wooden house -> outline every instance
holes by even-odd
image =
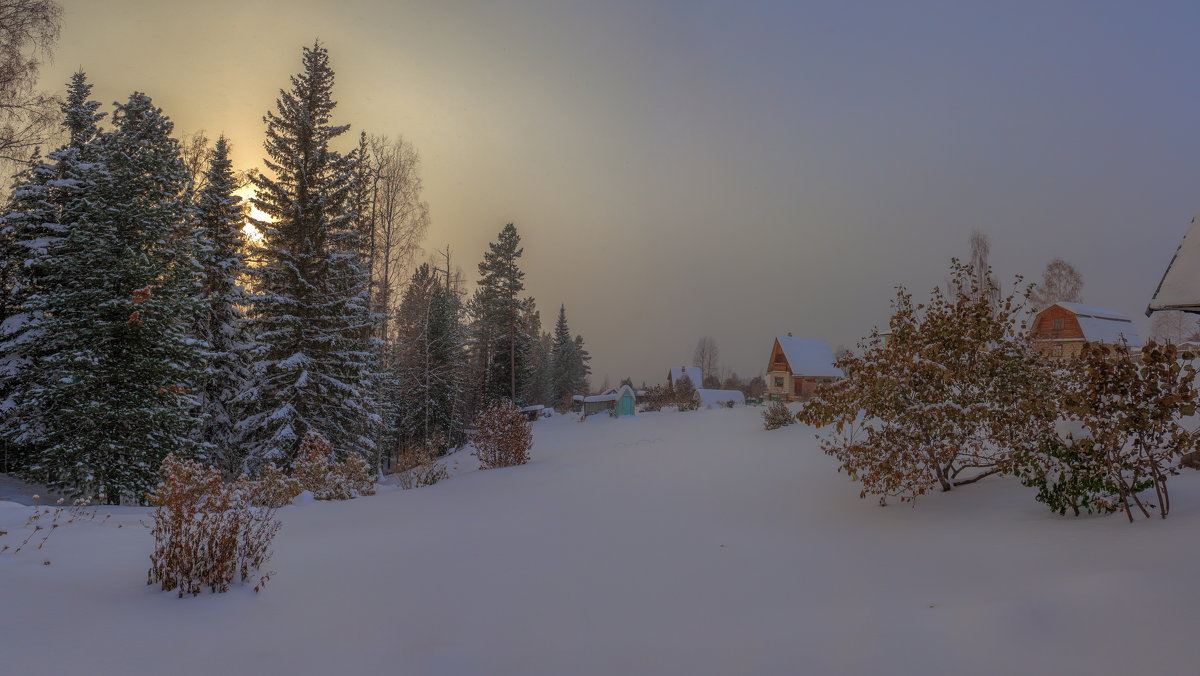
[[[1123,341],[1131,347],[1141,347],[1141,342],[1130,317],[1105,308],[1069,302],[1059,302],[1044,309],[1032,320],[1031,337],[1035,349],[1056,359],[1065,359],[1077,355],[1085,342],[1118,344]]]
[[[766,371],[767,394],[772,398],[793,401],[807,399],[820,387],[843,377],[842,371],[835,366],[835,356],[825,340],[793,337],[790,333],[785,336],[776,336]]]

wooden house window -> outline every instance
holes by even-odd
[[[1063,356],[1063,347],[1061,344],[1053,346],[1052,353],[1053,356],[1059,357]],[[1061,321],[1060,319],[1055,321]]]
[[[1060,317],[1053,319],[1053,329],[1060,330],[1064,328],[1064,319]]]
[[[784,384],[784,379],[781,377],[777,377],[774,379],[774,383],[777,388],[782,388]]]

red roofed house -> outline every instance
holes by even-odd
[[[833,352],[825,341],[818,339],[793,337],[789,335],[776,337],[767,369],[766,380],[768,396],[776,399],[799,400],[808,398],[820,387],[843,377],[843,372],[834,365],[835,359]]]
[[[1044,309],[1032,320],[1031,337],[1035,349],[1056,359],[1065,359],[1077,355],[1085,342],[1102,343],[1113,345],[1125,342],[1131,347],[1140,347],[1141,343],[1131,319],[1127,316],[1104,308],[1070,302],[1059,302]]]

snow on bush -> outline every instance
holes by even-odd
[[[148,499],[156,507],[152,532],[155,542],[147,584],[159,583],[164,591],[178,590],[180,598],[186,594],[197,595],[206,587],[215,593],[227,591],[235,578],[247,583],[271,556],[271,543],[280,525],[273,507],[253,505],[254,485],[244,476],[232,482],[223,481],[221,471],[172,455],[167,456],[160,469],[160,482]],[[271,574],[265,572],[253,586],[256,593],[264,586]]]
[[[288,474],[273,463],[266,463],[261,467],[254,483],[255,490],[254,497],[254,504],[277,508],[290,504],[304,489],[299,479]]]
[[[764,421],[764,428],[767,430],[773,430],[796,423],[796,418],[782,401],[773,401],[762,413]]]
[[[1135,509],[1148,519],[1155,510],[1165,519],[1170,506],[1166,477],[1178,473],[1180,458],[1200,448],[1200,434],[1179,424],[1182,417],[1196,413],[1198,394],[1194,384],[1197,373],[1191,364],[1181,365],[1175,345],[1159,345],[1151,341],[1141,349],[1140,358],[1133,355],[1127,345],[1086,344],[1081,353],[1057,372],[1062,382],[1057,414],[1069,424],[1073,423],[1077,433],[1049,438],[1035,452],[1017,454],[1016,473],[1025,485],[1039,489],[1036,499],[1061,514],[1067,513],[1123,511],[1132,522]]]
[[[440,436],[436,434],[425,441],[412,443],[403,450],[397,472],[398,481],[403,489],[408,489],[433,485],[450,476],[444,463],[438,461],[439,456],[444,455],[448,446]]]
[[[331,446],[320,434],[309,432],[302,443],[293,467],[293,477],[298,480],[302,489],[312,492],[316,500],[345,500],[366,495],[373,495],[375,491],[374,474],[368,461],[358,454],[349,454],[340,461],[334,461]]]
[[[519,411],[511,401],[502,400],[479,412],[474,421],[475,432],[472,437],[481,469],[505,467],[526,464],[529,460],[529,450],[532,444],[532,432],[524,414]]]
[[[1010,295],[1002,300],[990,275],[977,275],[972,267],[953,261],[949,293],[935,288],[929,301],[918,305],[904,288],[897,290],[888,341],[876,332],[853,354],[844,355],[836,364],[849,377],[821,389],[802,409],[799,420],[818,427],[834,427],[820,442],[824,451],[840,461],[840,469],[863,484],[861,496],[897,497],[904,502],[936,489],[946,491],[1007,469],[1012,451],[1040,443],[1053,428],[1055,407],[1042,403],[1053,395],[1049,372],[1027,342],[1022,299]]]

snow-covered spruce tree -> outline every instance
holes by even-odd
[[[44,159],[35,157],[16,178],[5,212],[0,218],[0,291],[3,295],[0,311],[0,432],[8,445],[8,470],[19,470],[26,467],[36,451],[29,440],[36,437],[37,418],[28,416],[32,411],[16,411],[18,396],[30,388],[33,372],[30,367],[47,353],[48,344],[40,338],[43,313],[33,305],[46,290],[54,288],[56,283],[49,261],[85,205],[82,188],[87,174],[95,170],[94,143],[98,133],[97,123],[105,114],[95,112],[100,103],[88,100],[91,88],[82,72],[72,76],[62,108],[67,143]]]
[[[551,396],[557,406],[569,407],[571,396],[586,393],[588,376],[590,372],[586,361],[591,358],[582,347],[583,343],[581,335],[572,339],[568,323],[564,305],[560,305],[560,312],[555,326],[551,351]]]
[[[371,317],[368,294],[369,274],[363,260],[353,201],[358,153],[341,154],[330,143],[349,128],[331,124],[333,72],[329,67],[327,51],[319,43],[303,50],[303,71],[292,78],[290,90],[280,92],[276,111],[267,112],[266,166],[270,173],[253,177],[258,194],[252,203],[271,218],[256,222],[264,241],[251,252],[259,264],[251,268],[255,280],[251,320],[258,343],[253,353],[255,386],[246,390],[242,398],[247,406],[245,446],[250,470],[267,461],[287,462],[310,431],[328,439],[337,454],[356,453],[373,459],[376,449],[371,427],[377,421],[371,377]]]
[[[229,474],[237,474],[241,469],[241,455],[239,451],[240,413],[234,401],[249,383],[249,352],[252,342],[244,312],[250,301],[242,283],[247,274],[244,234],[244,208],[240,197],[235,194],[239,186],[233,170],[227,140],[222,136],[216,142],[195,203],[195,230],[201,278],[196,334],[206,343],[202,378],[197,390],[200,424],[196,435],[211,463]]]
[[[577,333],[574,340],[576,357],[575,375],[578,386],[578,391],[583,392],[589,391],[591,370],[589,363],[591,358],[590,353],[586,350],[582,336]]]
[[[548,397],[547,382],[549,378],[550,364],[550,353],[543,349],[540,311],[536,307],[536,303],[534,297],[526,297],[521,318],[521,335],[527,340],[525,370],[525,385],[519,395],[521,401],[528,405],[544,404]]]
[[[94,157],[70,185],[79,194],[73,223],[50,255],[47,275],[56,282],[33,299],[32,308],[44,315],[38,330],[46,354],[32,366],[32,384],[18,403],[18,413],[31,422],[17,439],[35,444],[39,453],[31,472],[51,484],[81,495],[104,495],[107,501],[141,500],[154,485],[159,465],[167,454],[193,455],[194,398],[190,391],[197,379],[198,346],[190,334],[196,311],[196,259],[189,209],[184,197],[189,181],[170,122],[145,94],[133,93],[127,103],[115,106],[114,129],[94,139]]]
[[[448,445],[461,439],[465,422],[458,413],[458,397],[465,371],[463,352],[464,339],[458,293],[427,264],[421,264],[414,273],[395,316],[394,327],[397,333],[396,415],[391,424],[399,450],[414,453],[416,448],[433,444],[439,447],[430,449],[435,455],[445,452]]]
[[[473,345],[476,375],[482,379],[481,390],[484,401],[489,402],[504,398],[518,403],[526,385],[528,355],[532,340],[525,331],[522,316],[526,303],[522,297],[524,272],[516,264],[523,251],[516,228],[510,223],[502,229],[496,242],[491,243],[478,269],[481,276],[472,304],[474,318]]]
[[[1026,341],[1024,297],[997,299],[990,276],[978,274],[973,267],[953,261],[950,288],[958,291],[949,297],[937,288],[928,303],[914,304],[911,293],[898,289],[887,342],[876,332],[859,346],[858,354],[847,354],[837,364],[849,377],[823,389],[800,410],[800,421],[819,427],[833,426],[834,431],[821,438],[822,450],[841,461],[840,470],[862,483],[862,494],[909,501],[936,488],[945,491],[1011,468],[1013,455],[1042,442],[1052,431],[1055,415],[1052,375]]]

